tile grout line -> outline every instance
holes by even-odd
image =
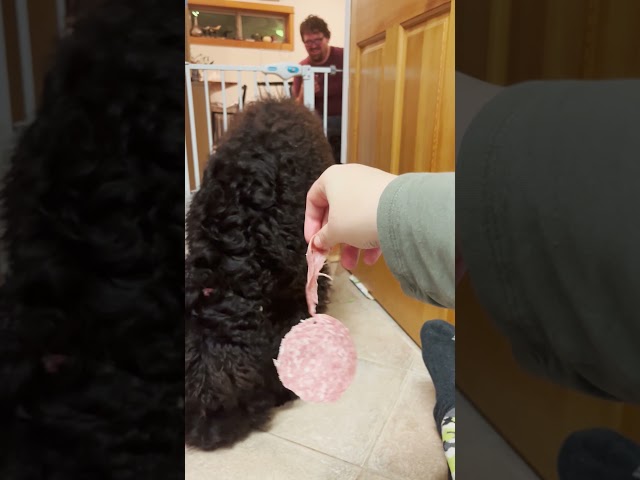
[[[370,305],[375,304],[379,308],[372,307],[377,310],[375,313],[380,313],[387,318],[399,334],[403,337],[403,341],[407,343],[412,349],[417,349],[418,353],[421,349],[406,332],[398,324],[380,304],[377,300],[369,300],[364,298],[362,299],[356,299],[348,301],[344,301],[333,303],[329,302],[329,306],[333,305],[337,306],[344,305],[349,305],[355,303],[361,303],[360,301],[364,299],[362,303],[370,308]],[[356,287],[352,287],[354,290],[354,294],[360,294]]]
[[[381,435],[388,424],[393,413],[393,412],[398,404],[399,400],[409,381],[408,379],[411,373],[410,369],[404,369],[405,374],[399,389],[395,400],[389,410],[387,417],[378,431],[374,441],[372,443],[366,454],[364,462],[361,466],[366,469],[366,467],[376,445],[379,440]]]
[[[302,444],[271,432],[265,431],[265,433],[277,439],[285,441],[286,443],[301,447],[307,450],[321,455],[327,458],[340,461],[340,462],[359,468],[363,468],[362,466],[334,456],[316,449],[307,445]]]
[[[409,366],[405,367],[401,367],[387,364],[383,363],[380,361],[369,359],[370,358],[357,357],[357,359],[371,363],[377,366],[381,366],[387,368],[396,370],[407,371],[411,370],[410,367],[412,365],[413,361],[409,361]]]
[[[326,457],[338,460],[340,461],[366,470],[365,466],[382,432],[386,426],[399,400],[400,396],[405,388],[409,377],[412,372],[409,368],[400,368],[386,365],[364,359],[358,359],[373,364],[374,366],[387,368],[392,370],[404,372],[404,375],[395,400],[389,408],[387,417],[380,428],[375,435],[370,447],[366,452],[363,462],[360,464],[349,461],[329,454],[316,449],[310,446],[300,443],[266,430],[260,430],[263,432],[294,445],[297,445],[311,451],[319,453]],[[400,480],[404,479],[396,479]]]

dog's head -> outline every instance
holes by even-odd
[[[212,220],[216,215],[228,216],[229,209],[241,208],[243,215],[260,215],[272,208],[300,209],[304,204],[304,199],[300,202],[315,179],[332,163],[331,148],[324,134],[319,117],[312,111],[290,99],[277,99],[270,98],[249,105],[235,120],[211,158],[205,170],[201,189],[194,197],[187,229],[189,237],[207,220],[198,212]],[[209,208],[203,210],[205,203]]]
[[[297,292],[301,283],[303,296],[306,278],[305,243],[303,233],[306,194],[313,183],[333,161],[330,147],[317,114],[292,100],[271,98],[250,104],[234,121],[207,165],[201,187],[192,200],[187,219],[187,233],[190,254],[187,263],[187,309],[202,302],[209,304],[222,301],[229,292],[261,301],[260,296],[269,298],[275,290]],[[211,287],[214,292],[206,298],[202,292]]]

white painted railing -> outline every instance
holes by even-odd
[[[188,164],[190,160],[194,177],[195,190],[200,188],[200,160],[198,156],[196,125],[192,79],[203,81],[208,141],[208,153],[214,150],[214,132],[216,126],[212,124],[212,114],[216,113],[222,117],[222,131],[226,132],[229,126],[229,116],[236,111],[243,111],[244,105],[268,96],[281,96],[292,97],[292,81],[294,77],[301,77],[304,105],[313,111],[315,107],[314,78],[316,74],[324,75],[324,84],[322,116],[324,132],[327,132],[328,76],[338,71],[333,67],[314,67],[292,63],[284,63],[260,66],[197,64],[185,63],[185,75],[188,109],[188,118],[190,129],[190,139],[185,138],[185,193],[187,198],[191,188]],[[187,140],[191,146],[191,159],[187,153]]]

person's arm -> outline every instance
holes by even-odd
[[[504,87],[499,86],[485,82],[460,72],[456,71],[455,76],[455,130],[456,152],[460,149],[462,138],[474,117],[478,114],[482,107],[503,90]]]
[[[454,245],[455,225],[455,173],[410,173],[399,176],[386,187],[380,199],[377,215],[378,231],[382,253],[391,271],[399,281],[405,293],[424,302],[447,308],[455,308],[455,271],[454,267],[455,251]]]
[[[460,150],[460,146],[464,134],[467,130],[473,118],[477,115],[484,105],[501,92],[504,87],[488,83],[460,72],[456,70],[455,77],[455,94],[456,98],[455,107],[455,147],[456,155]],[[456,277],[456,286],[461,281],[467,271],[459,244],[458,233],[458,229],[456,229],[456,257],[455,261]]]
[[[640,403],[640,325],[637,298],[640,287],[640,214],[640,80],[614,81],[564,81],[530,82],[509,87],[490,100],[471,122],[463,138],[457,160],[457,228],[464,258],[478,299],[512,344],[514,355],[529,370],[569,386],[595,394]]]
[[[293,78],[292,87],[292,98],[296,100],[298,103],[302,103],[302,98],[303,92],[301,87],[302,83],[301,78],[300,76],[297,76]]]
[[[455,294],[454,269],[454,199],[455,179],[453,173],[420,173],[397,176],[378,169],[358,164],[333,165],[326,170],[308,191],[304,230],[305,240],[312,242],[317,250],[327,252],[336,244],[343,244],[341,260],[344,267],[350,269],[355,268],[360,248],[364,251],[362,256],[365,264],[375,264],[383,250],[392,273],[398,278],[407,294],[426,302],[453,309]]]

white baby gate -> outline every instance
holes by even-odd
[[[243,111],[245,105],[267,96],[292,96],[291,82],[294,77],[301,77],[302,83],[303,102],[310,110],[315,110],[314,75],[324,74],[324,84],[322,118],[325,135],[327,131],[328,75],[337,73],[336,67],[314,67],[292,63],[283,63],[260,66],[194,64],[185,62],[185,77],[190,131],[191,159],[187,152],[187,140],[185,136],[185,198],[186,202],[192,192],[189,169],[189,161],[194,175],[195,191],[200,188],[200,160],[198,156],[198,142],[194,109],[194,98],[192,80],[202,81],[204,86],[204,94],[206,125],[209,154],[214,150],[214,133],[221,127],[223,133],[228,129],[231,115]],[[212,121],[212,117],[218,119],[219,125]]]

